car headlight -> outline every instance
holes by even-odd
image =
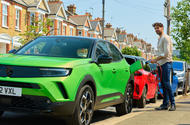
[[[71,74],[72,69],[64,68],[40,68],[40,73],[42,77],[60,77],[67,76]]]

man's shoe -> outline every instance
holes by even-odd
[[[169,109],[169,111],[175,111],[176,110],[176,106],[175,105],[171,105]]]
[[[157,110],[168,110],[168,106],[164,106],[163,104],[161,105],[160,106],[160,107],[154,109]]]

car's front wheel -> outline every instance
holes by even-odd
[[[0,111],[0,117],[3,115],[4,111]]]
[[[120,104],[116,105],[116,110],[117,114],[121,116],[122,115],[124,115],[130,113],[132,111],[133,103],[133,87],[131,83],[128,83],[127,86],[124,98],[125,98],[124,102]]]
[[[94,107],[94,94],[92,88],[88,85],[86,85],[82,87],[79,93],[78,97],[76,101],[76,105],[75,112],[73,116],[73,120],[72,121],[74,125],[89,125],[92,119],[93,114],[94,110],[93,111]]]

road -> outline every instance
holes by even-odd
[[[105,109],[96,111],[93,118],[92,125],[144,125],[190,125],[190,94],[187,96],[178,96],[176,99],[177,110],[175,112],[163,111],[156,111],[153,109],[161,104],[161,100],[160,100],[155,104],[147,104],[145,108],[143,109],[134,108],[132,112],[132,113],[122,116],[117,116],[114,107],[109,107]],[[44,115],[40,115],[24,113],[20,113],[6,112],[0,120],[0,125],[35,125],[42,124],[46,123],[46,125],[57,125],[61,123],[64,125],[65,123],[63,120],[54,118],[54,117]]]

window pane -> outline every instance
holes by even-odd
[[[105,55],[109,56],[109,53],[107,45],[105,42],[98,42],[96,50],[96,58],[101,55]]]
[[[113,44],[109,43],[108,44],[111,52],[110,53],[113,59],[113,61],[118,61],[122,59],[121,53],[119,51]]]
[[[66,35],[66,26],[63,26],[63,35]]]

